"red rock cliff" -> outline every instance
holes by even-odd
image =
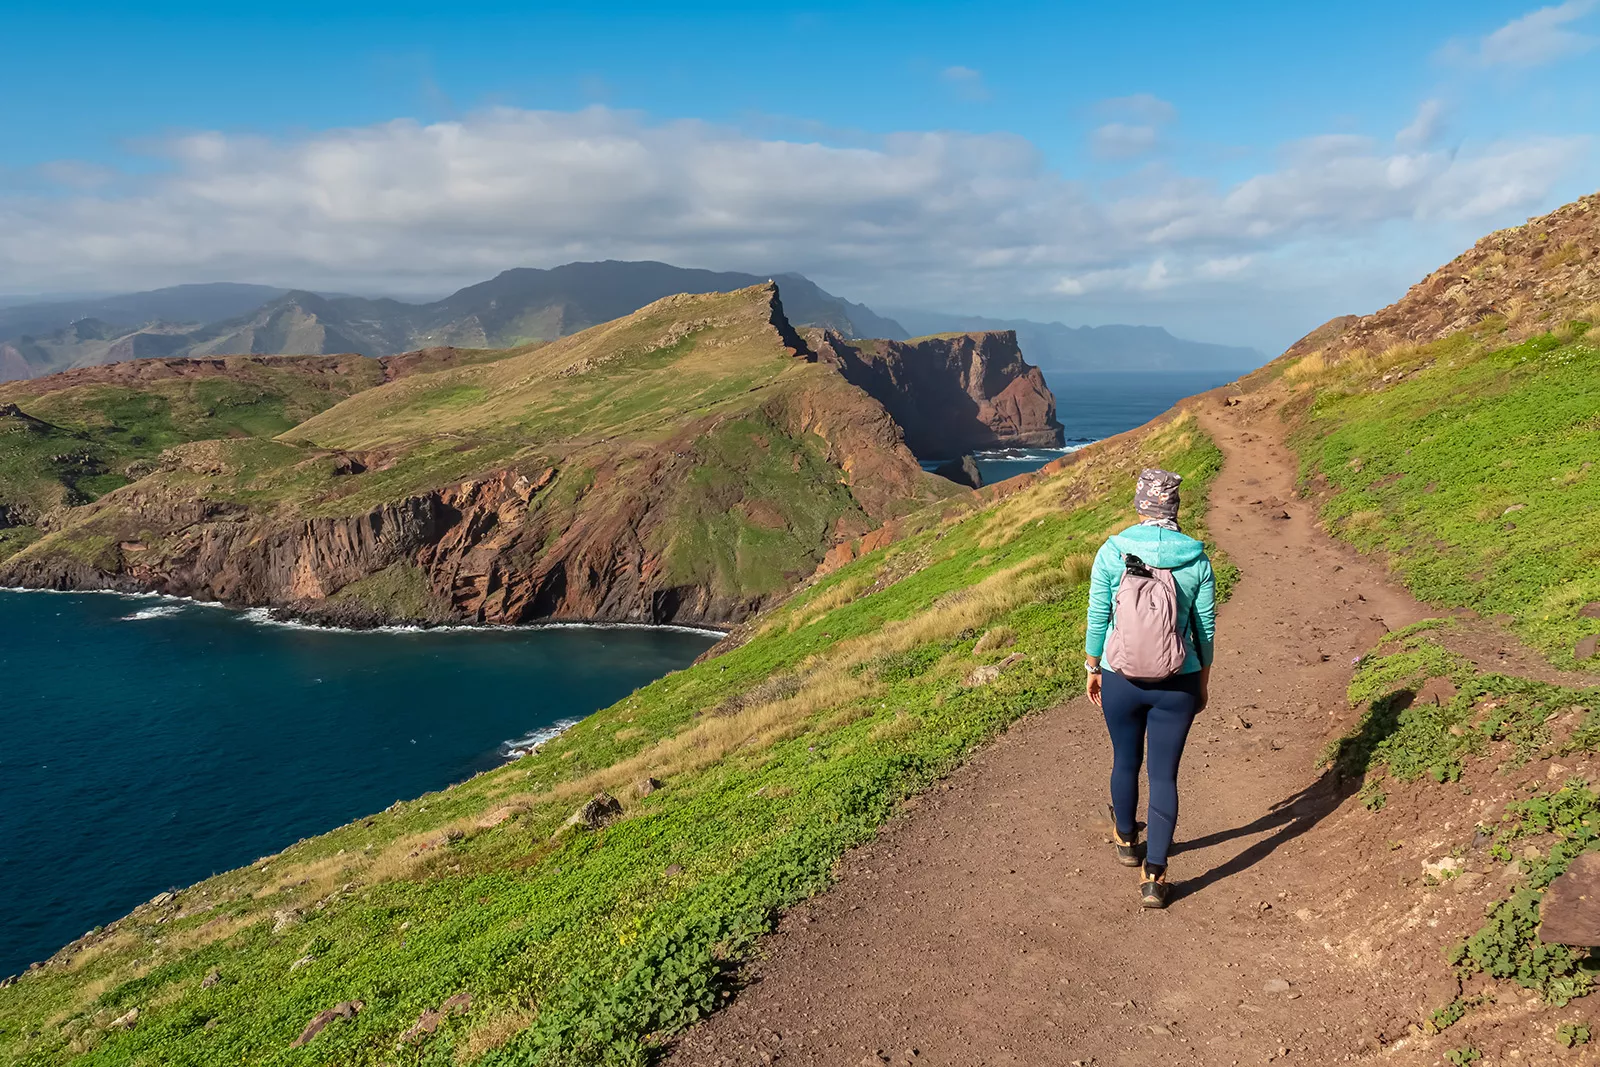
[[[1039,369],[1025,362],[1013,330],[935,336],[907,341],[846,341],[830,332],[813,334],[813,347],[851,382],[877,399],[903,428],[906,444],[920,458],[949,458],[978,449],[1011,446],[1060,447],[1064,429],[1055,416],[1055,400]]]

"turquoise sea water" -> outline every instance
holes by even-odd
[[[497,765],[515,742],[615,702],[639,686],[692,661],[714,638],[684,631],[574,628],[355,633],[278,626],[225,609],[152,598],[0,591],[0,901],[0,976],[11,974],[158,893],[251,861],[291,843]]]

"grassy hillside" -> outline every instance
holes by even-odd
[[[25,417],[0,415],[0,504],[30,521],[58,507],[84,504],[147,473],[152,460],[169,447],[199,440],[273,437],[360,390],[383,382],[384,373],[377,361],[344,358],[274,359],[233,358],[171,365],[166,361],[126,364],[40,379],[0,384],[0,405],[14,405]],[[7,532],[13,545],[36,536],[37,530],[0,531],[0,559],[6,555]]]
[[[1505,344],[1494,323],[1423,346],[1399,346],[1379,357],[1359,356],[1331,363],[1313,353],[1286,367],[1285,379],[1299,394],[1295,440],[1309,478],[1326,487],[1329,495],[1322,515],[1330,528],[1366,551],[1383,551],[1414,594],[1427,602],[1511,618],[1518,632],[1561,665],[1572,666],[1583,639],[1600,633],[1600,618],[1583,610],[1600,599],[1600,542],[1586,534],[1589,517],[1600,513],[1600,350],[1590,338],[1590,323],[1576,321],[1516,344]]]
[[[366,819],[183,891],[87,938],[0,995],[0,1056],[22,1064],[117,1064],[640,1063],[651,1045],[719,1003],[731,971],[783,907],[823,887],[840,852],[869,835],[902,797],[925,786],[1014,718],[1080,689],[1082,629],[1091,554],[1108,531],[1123,526],[1136,469],[1158,463],[1188,476],[1189,527],[1204,530],[1196,505],[1221,456],[1192,422],[1181,418],[1081,458],[998,503],[950,502],[903,519],[899,540],[836,571],[753,623],[721,656],[661,680],[587,720],[533,756]],[[602,789],[622,802],[622,817],[599,831],[562,828],[572,811]],[[440,408],[438,383],[422,383],[391,409],[403,421]],[[355,1000],[362,1006],[296,1049],[292,1042],[316,1013]],[[402,1038],[426,1012],[465,992],[471,1006],[441,1017],[434,1032]],[[324,439],[364,445],[338,414],[307,431]],[[651,414],[597,394],[593,403],[640,421]],[[139,1009],[131,1029],[110,1025]],[[1007,663],[992,679],[974,671]]]
[[[252,603],[312,603],[352,586],[344,597],[389,620],[399,601],[357,582],[400,561],[431,584],[431,618],[515,623],[545,616],[709,622],[734,621],[809,575],[830,546],[923,503],[960,493],[955,485],[922,472],[881,405],[811,355],[787,322],[771,284],[727,293],[667,297],[626,317],[566,338],[500,353],[431,350],[384,363],[391,380],[294,420],[267,409],[223,408],[234,423],[207,427],[211,440],[170,449],[137,483],[65,515],[5,564],[20,583],[46,585],[122,579],[136,567],[142,587]],[[154,413],[140,413],[145,455],[174,440],[153,430]],[[302,535],[307,520],[354,520],[357,526],[319,526]],[[298,547],[258,556],[289,537]]]

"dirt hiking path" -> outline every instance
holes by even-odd
[[[1411,979],[1354,962],[1308,904],[1338,895],[1358,858],[1307,833],[1349,798],[1350,789],[1316,772],[1314,759],[1334,727],[1350,722],[1345,696],[1353,661],[1385,632],[1429,615],[1371,563],[1316,529],[1312,505],[1294,498],[1295,460],[1281,442],[1277,409],[1250,398],[1230,408],[1217,394],[1197,401],[1196,414],[1227,457],[1211,495],[1210,526],[1244,576],[1220,615],[1212,703],[1193,729],[1182,772],[1182,811],[1170,873],[1178,897],[1165,913],[1137,908],[1137,873],[1114,863],[1104,833],[1110,743],[1097,709],[1083,698],[1026,718],[842,862],[838,885],[786,916],[733,1003],[682,1038],[666,1060],[677,1067],[749,1064],[1144,1065],[1320,1064],[1373,1057],[1417,1019],[1416,1004],[1396,1005],[1395,986]]]

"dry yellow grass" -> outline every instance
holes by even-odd
[[[253,912],[240,915],[229,915],[219,916],[199,925],[180,929],[171,933],[164,938],[164,948],[174,952],[187,952],[223,940],[244,929],[265,919],[262,914]]]
[[[1033,559],[995,572],[971,587],[941,597],[928,610],[910,618],[887,623],[875,632],[841,642],[830,659],[835,668],[846,671],[881,657],[906,651],[919,645],[947,640],[962,632],[984,626],[1032,597],[1038,588],[1027,580],[1029,571],[1036,571],[1042,561]]]
[[[874,741],[885,741],[914,732],[922,727],[922,720],[916,716],[897,711],[893,718],[875,726],[869,734],[869,738]]]
[[[664,739],[615,764],[580,777],[555,784],[549,789],[501,798],[495,809],[519,813],[550,805],[567,805],[601,791],[626,792],[622,787],[648,774],[660,778],[699,771],[738,751],[755,751],[801,732],[814,715],[860,701],[871,695],[877,686],[831,664],[816,664],[805,674],[798,690],[792,696],[743,707],[725,714],[703,718],[687,730]],[[427,856],[413,857],[393,846],[367,872],[370,880],[402,876]],[[462,819],[463,829],[475,829],[471,819]],[[438,838],[438,831],[420,838]]]
[[[871,586],[872,580],[870,576],[861,573],[844,580],[812,600],[791,616],[787,625],[790,632],[816,621],[832,611],[852,602]],[[775,627],[779,623],[775,620],[768,626]]]
[[[1342,528],[1347,532],[1354,532],[1375,525],[1383,519],[1384,513],[1380,510],[1371,509],[1353,512],[1342,521]]]
[[[1095,557],[1095,553],[1085,552],[1079,552],[1068,555],[1062,563],[1062,571],[1068,582],[1074,586],[1081,585],[1089,581],[1092,571]]]
[[[1329,365],[1324,351],[1319,349],[1301,358],[1287,368],[1283,375],[1285,379],[1292,382],[1306,381],[1317,378],[1325,373]]]
[[[255,899],[282,894],[292,894],[298,897],[321,897],[332,891],[336,886],[349,880],[348,876],[358,859],[353,854],[331,856],[305,863],[292,863],[278,868],[272,882],[253,893]]]
[[[517,1005],[477,1020],[462,1036],[455,1050],[454,1061],[458,1064],[466,1064],[474,1062],[490,1051],[503,1045],[509,1040],[533,1024],[537,1017],[537,1012],[529,1007]]]

